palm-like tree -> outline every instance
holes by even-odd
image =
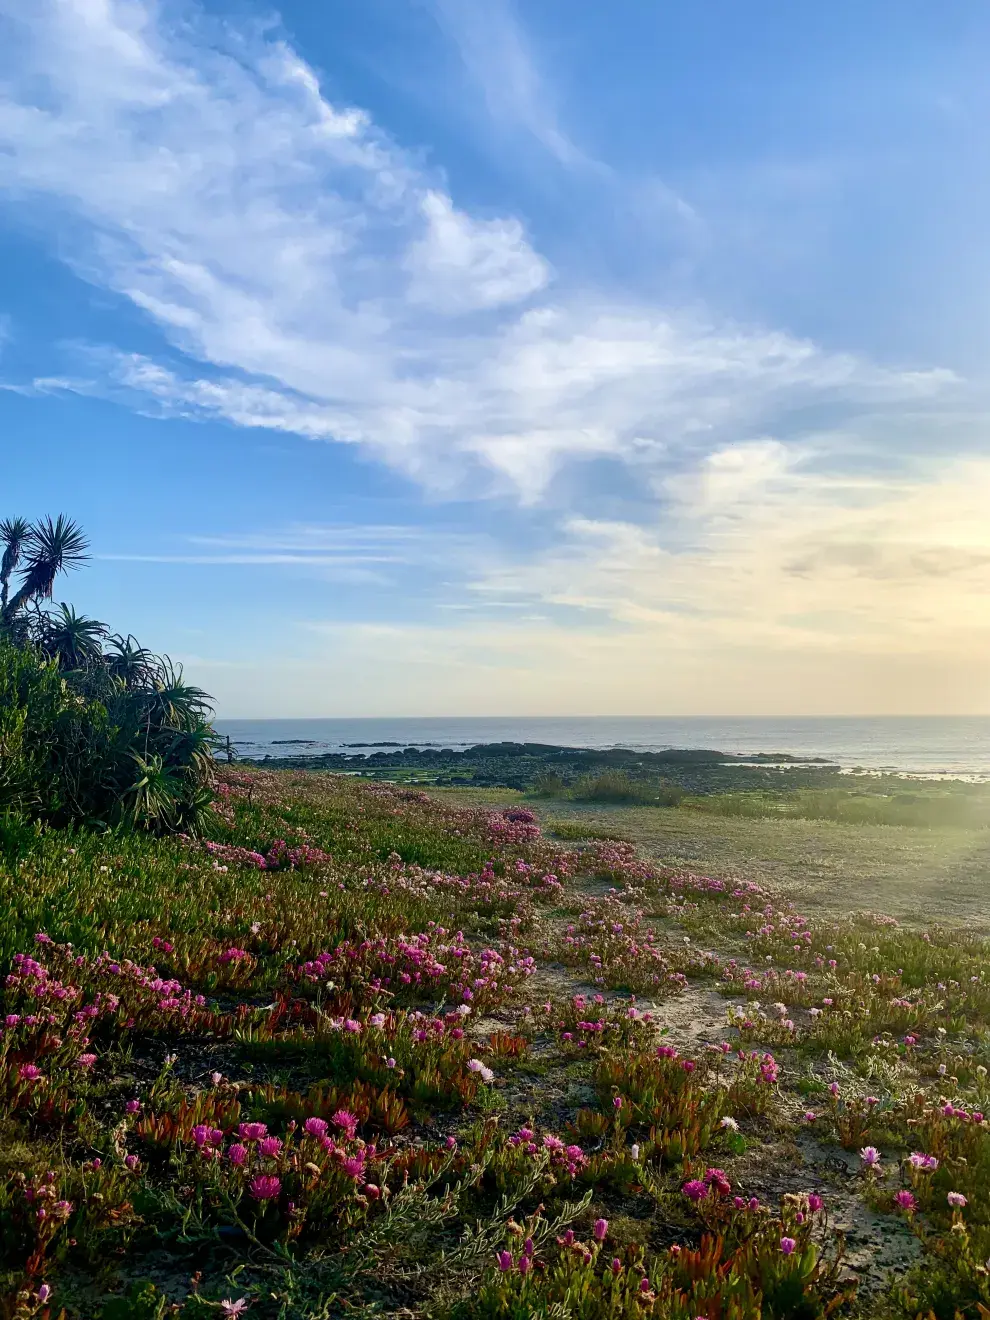
[[[13,574],[17,569],[22,554],[31,532],[31,524],[25,519],[17,517],[0,520],[0,540],[4,547],[0,568],[0,611],[6,611],[9,597],[10,581]]]
[[[134,637],[117,634],[109,637],[109,646],[104,655],[104,660],[107,670],[112,677],[119,680],[126,688],[130,688],[148,685],[152,682],[158,667],[158,658],[149,650],[140,646]]]
[[[44,652],[59,663],[60,668],[67,670],[83,669],[103,659],[102,643],[107,633],[107,627],[99,621],[77,614],[74,608],[63,603],[55,613],[43,616],[45,622],[41,625],[39,641]]]
[[[174,665],[168,657],[163,657],[159,675],[153,685],[149,697],[149,708],[152,718],[161,723],[179,729],[191,727],[212,714],[211,698],[204,690],[184,683],[182,667]]]
[[[0,622],[9,625],[30,605],[37,605],[52,598],[55,582],[59,574],[79,566],[88,559],[88,541],[79,526],[64,515],[59,515],[54,521],[49,517],[22,530],[23,519],[8,519],[0,527],[0,539],[5,543],[5,551],[0,566],[3,600],[0,610]],[[16,569],[22,573],[21,583],[14,595],[9,598],[9,579]]]
[[[21,806],[50,819],[98,821],[157,829],[197,829],[212,800],[214,733],[209,721],[213,712],[208,694],[185,681],[182,667],[141,647],[131,635],[108,636],[106,625],[77,613],[70,605],[47,608],[58,576],[87,559],[87,538],[73,521],[62,515],[32,524],[17,517],[0,523],[0,669],[5,648],[13,646],[21,664],[34,664],[51,709],[63,713],[48,720],[36,704],[34,746],[46,758],[31,799],[20,797]]]

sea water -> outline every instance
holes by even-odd
[[[643,751],[701,748],[735,754],[778,753],[794,756],[824,758],[847,769],[890,770],[927,775],[990,776],[990,717],[930,717],[709,718],[703,717],[497,717],[216,720],[217,732],[230,737],[240,755],[281,757],[346,752],[355,753],[411,747],[463,749],[476,744],[512,741],[598,749],[621,747]]]

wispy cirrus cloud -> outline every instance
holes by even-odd
[[[782,333],[599,294],[534,250],[518,217],[471,214],[456,205],[439,174],[387,136],[363,110],[328,100],[310,66],[270,31],[217,25],[195,6],[163,7],[149,0],[0,0],[0,192],[50,232],[78,273],[143,310],[173,350],[149,357],[119,344],[85,360],[78,376],[49,379],[38,386],[111,394],[141,408],[359,445],[432,489],[539,499],[562,465],[605,457],[650,475],[752,434],[802,430],[793,416],[820,405],[897,410],[947,386],[949,373],[886,369]],[[507,10],[500,40],[517,75],[522,111],[537,127],[541,103]],[[568,148],[550,118],[540,132],[566,156]],[[447,23],[476,21],[443,0]]]
[[[483,5],[472,4],[469,0],[427,0],[428,6],[444,33],[455,45],[472,81],[480,90],[493,124],[500,130],[527,134],[562,165],[605,171],[605,167],[582,151],[561,126],[551,93],[528,44],[510,0],[495,0]]]

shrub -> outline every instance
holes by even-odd
[[[210,708],[208,695],[184,682],[181,669],[140,647],[132,637],[110,637],[104,624],[79,615],[68,605],[45,609],[58,575],[86,559],[86,540],[76,525],[62,516],[33,525],[20,518],[0,521],[0,701],[0,811],[60,825],[76,823],[180,829],[194,827],[211,801],[213,732],[207,720]]]
[[[625,771],[605,770],[595,775],[589,774],[577,781],[572,793],[576,800],[607,803],[655,804],[661,800],[660,790],[654,786],[634,780]]]
[[[535,776],[532,787],[532,791],[535,796],[543,798],[559,798],[564,796],[566,789],[564,782],[560,775],[553,771],[545,770]]]

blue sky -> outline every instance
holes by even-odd
[[[867,0],[827,5],[619,0],[607,5],[497,0],[287,0],[278,12],[253,0],[0,0],[0,424],[6,513],[70,512],[91,532],[95,560],[64,589],[77,606],[181,659],[227,715],[990,712],[990,519],[987,66],[990,11],[974,4]]]

